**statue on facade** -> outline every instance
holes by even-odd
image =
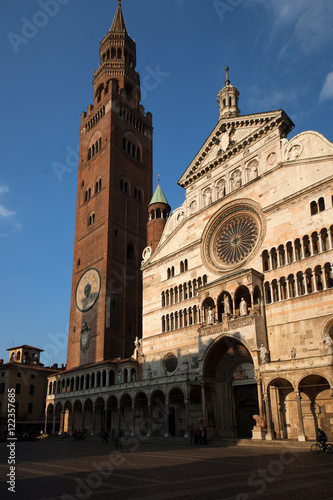
[[[231,314],[231,309],[230,298],[228,294],[225,294],[224,297],[224,313]]]
[[[242,316],[246,316],[247,314],[247,304],[243,297],[240,303],[240,315]]]
[[[135,382],[136,380],[136,373],[137,372],[133,371],[132,376],[132,382]]]
[[[147,375],[148,379],[151,379],[152,377],[152,370],[150,365],[148,365],[147,370]]]
[[[333,352],[333,341],[329,334],[327,332],[324,337],[323,342],[325,349],[326,353],[328,354],[332,354]]]
[[[206,206],[210,205],[212,202],[212,193],[210,189],[208,189],[204,194],[206,202]]]
[[[118,384],[121,384],[122,382],[122,370],[119,370],[117,375],[118,379]]]
[[[296,357],[296,348],[294,347],[292,347],[290,355],[291,359],[295,359]]]
[[[260,357],[261,363],[263,363],[267,361],[268,350],[266,348],[262,343],[259,349],[260,353]]]
[[[213,314],[212,309],[210,306],[207,310],[207,324],[212,324],[213,322]]]
[[[135,347],[134,352],[134,356],[136,360],[138,357],[138,352],[141,345],[141,340],[143,339],[140,339],[136,336],[134,343]]]
[[[189,371],[189,364],[187,359],[186,358],[183,362],[183,371],[184,373],[188,373]]]

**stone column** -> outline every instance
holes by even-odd
[[[148,431],[146,435],[148,437],[152,436],[151,435],[151,405],[152,404],[148,403]]]
[[[54,407],[53,418],[53,424],[52,433],[55,433],[56,415],[55,409]]]
[[[329,249],[330,251],[333,247],[333,237],[331,233],[330,229],[327,230],[328,234]]]
[[[327,277],[325,270],[325,268],[324,266],[322,271],[323,275],[323,288],[326,290],[328,288]]]
[[[71,413],[71,417],[72,421],[71,422],[71,431],[73,435],[74,429],[74,418],[75,416],[74,407]]]
[[[121,428],[121,407],[119,402],[118,409],[118,430],[122,429]]]
[[[184,438],[188,438],[189,436],[189,402],[187,398],[185,401],[185,431]]]
[[[234,316],[236,314],[235,301],[234,294],[231,294],[232,303],[233,307],[233,312]]]
[[[306,437],[305,435],[303,417],[302,412],[301,397],[299,391],[295,391],[295,397],[297,402],[297,406],[299,422],[299,427],[300,433],[298,436],[298,441],[306,441]]]
[[[306,273],[302,273],[304,285],[305,294],[309,294],[308,288],[307,279]]]
[[[318,252],[321,253],[323,252],[322,240],[321,236],[322,236],[320,232],[318,235]]]
[[[317,276],[314,268],[313,271],[313,279],[314,291],[316,291],[317,293],[318,289]]]
[[[201,387],[202,393],[202,411],[203,417],[206,421],[207,419],[207,413],[206,400],[205,387],[203,383]]]
[[[251,304],[250,306],[253,311],[254,305],[254,298],[253,289],[250,294],[250,298]]]
[[[48,414],[46,409],[45,416],[44,429],[44,433],[47,434],[47,420]]]
[[[82,433],[83,433],[85,425],[85,410],[82,410]]]
[[[270,403],[269,394],[267,391],[264,395],[265,407],[266,413],[267,429],[266,440],[273,440],[273,436],[271,424],[271,410]]]
[[[257,378],[257,385],[258,399],[259,411],[259,415],[262,417],[264,417],[263,397],[262,393],[261,380],[260,378],[259,378]]]
[[[312,238],[310,235],[309,240],[310,244],[310,248],[311,256],[315,255],[314,254],[314,247]]]
[[[169,399],[170,398],[166,397],[165,402],[165,408],[166,426],[165,424],[166,431],[164,435],[164,437],[169,437]]]
[[[104,429],[102,430],[107,429],[107,405],[105,405],[104,410]],[[111,430],[110,428],[109,430]]]
[[[297,274],[296,273],[294,277],[295,283],[295,297],[299,297],[299,283]]]
[[[131,434],[131,436],[134,436],[135,434],[135,407],[133,402],[132,408],[133,428]]]
[[[60,434],[63,435],[64,433],[64,427],[65,411],[63,410],[61,411],[60,420]]]
[[[286,278],[286,298],[289,299],[290,299],[290,283],[288,278]]]
[[[92,435],[95,435],[95,426],[96,414],[96,410],[94,406],[93,408],[93,422]]]
[[[280,301],[283,300],[282,297],[281,283],[280,280],[277,280],[277,286],[278,300],[276,301]]]

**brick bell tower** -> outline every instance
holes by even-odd
[[[121,7],[121,0],[119,1],[111,28],[100,43],[100,65],[93,78],[94,102],[81,116],[79,162],[73,272],[67,361],[67,369],[119,357],[126,358],[133,353],[135,336],[141,337],[142,321],[142,281],[140,267],[142,252],[147,245],[146,236],[147,207],[152,195],[152,114],[146,113],[140,102],[140,77],[136,70],[136,44],[128,35]]]

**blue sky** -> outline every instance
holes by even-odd
[[[99,63],[99,42],[110,28],[117,4],[115,0],[12,0],[3,3],[0,30],[2,116],[0,184],[0,247],[2,280],[0,357],[8,360],[7,348],[26,343],[46,350],[41,360],[45,363],[65,363],[72,271],[80,114],[92,101],[92,76]],[[173,210],[183,203],[184,194],[177,181],[217,122],[218,116],[217,94],[224,84],[226,61],[230,67],[230,81],[239,88],[241,115],[283,108],[296,125],[290,137],[304,130],[317,130],[333,141],[332,121],[333,99],[333,2],[329,0],[177,0],[123,0],[122,7],[128,31],[137,44],[137,66],[143,83],[149,81],[149,88],[143,88],[143,106],[154,115],[154,186],[159,173],[164,192]]]

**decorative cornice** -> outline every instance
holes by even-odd
[[[285,137],[293,127],[293,124],[282,109],[280,111],[235,117],[231,120],[226,121],[222,120],[218,123],[211,135],[197,154],[193,161],[178,182],[179,185],[186,188],[201,177],[227,161],[260,139],[265,135],[274,129],[279,128],[281,137]],[[219,136],[225,132],[259,124],[259,127],[254,130],[248,135],[237,143],[229,146],[225,152],[221,152],[221,155],[209,164],[202,166],[201,165],[205,158],[210,152],[212,148],[219,140]]]

